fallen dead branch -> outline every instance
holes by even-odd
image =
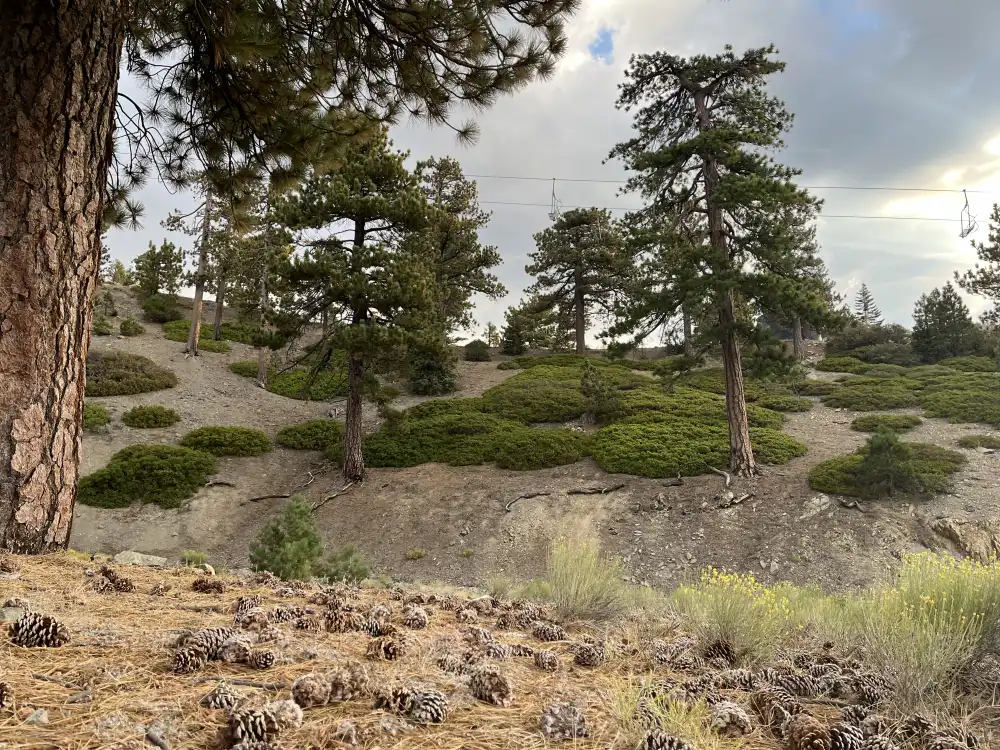
[[[57,678],[34,673],[30,676],[35,679],[59,685],[63,687],[79,690],[81,691],[85,689],[84,686],[68,681]]]
[[[242,504],[253,502],[257,502],[270,499],[287,499],[291,498],[292,494],[272,494],[246,499]]]
[[[163,750],[170,750],[170,746],[168,742],[158,734],[151,729],[145,733],[145,740],[151,744]]]
[[[312,506],[312,511],[314,512],[321,508],[330,501],[346,493],[354,486],[355,482],[349,482],[338,490],[326,495],[323,500]]]
[[[707,468],[712,472],[724,478],[725,482],[725,486],[728,490],[731,484],[731,478],[730,474],[726,472],[713,467],[706,464]]]
[[[573,489],[567,491],[566,495],[594,495],[598,494],[602,495],[614,492],[626,487],[626,483],[622,483],[608,487],[596,487]]]
[[[236,486],[235,484],[228,481],[222,480],[209,479],[204,486],[206,487],[225,486],[235,488]]]
[[[520,495],[509,502],[505,505],[505,511],[510,512],[513,505],[520,500],[525,499],[530,499],[538,497],[547,496],[551,495],[551,492],[535,492],[533,493],[528,493]]]
[[[190,684],[201,684],[207,682],[225,682],[230,685],[248,687],[271,691],[279,691],[285,689],[289,686],[287,682],[264,683],[241,679],[211,676],[201,676],[190,679]]]
[[[85,702],[89,702],[93,699],[92,689],[88,686],[86,689],[71,696],[66,701],[67,704],[72,704]]]
[[[661,483],[663,487],[683,486],[683,479],[679,474],[676,478],[666,480],[666,481]]]
[[[862,513],[866,512],[861,504],[856,500],[847,500],[843,498],[838,498],[838,501],[841,506],[850,509],[855,509]]]

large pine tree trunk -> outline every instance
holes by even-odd
[[[575,277],[574,294],[574,303],[576,350],[577,354],[586,354],[585,332],[586,328],[586,315],[584,293],[583,288],[582,269],[578,268],[574,272]]]
[[[112,131],[124,30],[118,4],[106,0],[0,1],[0,548],[22,553],[37,553],[64,548],[69,541],[78,479],[86,355],[100,256],[100,225],[107,173],[112,155]]]
[[[221,329],[225,302],[226,280],[224,271],[220,270],[217,275],[216,282],[215,308],[213,330],[213,339],[217,341],[222,340],[222,333]]]
[[[683,339],[683,354],[690,357],[693,353],[692,328],[692,322],[690,314],[687,307],[682,307]]]
[[[803,332],[801,319],[799,316],[795,316],[793,323],[793,355],[796,360],[800,360],[804,358],[804,349]]]
[[[344,440],[343,475],[347,481],[358,482],[364,479],[365,471],[363,453],[362,407],[363,384],[365,368],[364,358],[359,354],[348,353],[348,393],[346,405]]]
[[[261,272],[259,286],[259,308],[260,306],[259,317],[261,331],[265,330],[268,323],[269,299],[268,283],[270,259],[270,249],[265,236],[262,252]],[[266,387],[268,380],[268,347],[258,347],[258,369],[257,380],[262,387]],[[269,199],[266,204],[265,215],[269,210]]]
[[[196,277],[191,324],[188,338],[186,351],[193,356],[199,356],[198,346],[203,308],[204,291],[208,265],[208,249],[211,221],[211,190],[206,190],[205,202],[202,227],[202,233],[199,250],[199,257]]]
[[[722,339],[722,354],[726,393],[725,398],[730,440],[730,468],[733,473],[740,476],[751,476],[758,473],[758,468],[752,452],[739,345],[734,328],[735,318],[732,292],[725,295],[720,316],[723,330]]]

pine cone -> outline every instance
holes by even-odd
[[[369,660],[393,661],[402,656],[405,650],[401,642],[389,636],[375,637],[368,645],[365,655]]]
[[[273,623],[291,622],[310,613],[305,608],[293,605],[278,605],[268,612],[268,619]]]
[[[556,653],[550,650],[539,650],[534,655],[534,660],[535,666],[544,671],[553,672],[557,670],[559,662]]]
[[[419,606],[413,605],[406,608],[404,612],[403,623],[404,626],[412,629],[423,629],[427,627],[429,619],[425,610]]]
[[[488,629],[476,626],[468,626],[461,629],[464,639],[468,642],[478,645],[483,646],[495,640],[492,633]]]
[[[325,616],[325,623],[326,629],[330,632],[336,633],[357,632],[362,630],[365,620],[361,614],[352,611],[339,610],[331,612],[327,612]]]
[[[832,750],[860,750],[865,738],[861,728],[845,722],[838,722],[830,728],[831,743]]]
[[[166,584],[162,582],[158,582],[151,588],[149,594],[152,596],[164,596],[171,588],[170,584]]]
[[[858,705],[850,705],[841,709],[840,716],[840,720],[844,722],[854,724],[860,726],[865,719],[869,716],[870,710],[864,706]]]
[[[515,629],[516,625],[514,613],[510,612],[504,612],[499,615],[494,627],[499,630],[510,630]]]
[[[794,674],[783,674],[775,677],[771,684],[776,687],[782,689],[795,696],[809,698],[816,697],[824,692],[824,683],[817,679],[809,676]]]
[[[552,742],[570,741],[589,737],[589,732],[583,712],[575,706],[569,703],[559,702],[545,708],[542,713],[540,721],[540,730],[545,739]]]
[[[485,647],[484,652],[487,658],[498,660],[504,660],[512,656],[512,651],[510,646],[497,642],[487,643]]]
[[[19,572],[20,566],[16,559],[13,556],[5,555],[0,558],[0,573],[11,574]]]
[[[574,663],[579,666],[588,667],[599,667],[603,665],[606,660],[606,652],[604,646],[599,644],[577,644],[574,648]]]
[[[318,617],[311,615],[297,618],[294,622],[294,627],[299,630],[310,631],[320,631],[323,627],[323,622]]]
[[[14,695],[12,687],[7,682],[0,682],[0,710],[6,709],[12,705]]]
[[[753,710],[760,718],[763,723],[777,729],[787,717],[801,713],[803,709],[794,696],[779,688],[768,685],[757,689],[750,696],[750,703]]]
[[[387,690],[377,693],[374,705],[374,710],[384,710],[403,715],[409,713],[416,700],[416,692],[409,686],[396,685]]]
[[[112,587],[116,592],[125,593],[133,592],[135,588],[133,581],[125,576],[122,576],[108,566],[102,566],[100,570],[100,576],[106,579],[111,583]]]
[[[248,742],[241,742],[232,746],[231,750],[281,750],[278,746],[272,743],[264,741],[252,741]]]
[[[205,575],[195,579],[192,584],[192,590],[201,593],[206,593],[221,594],[225,592],[226,588],[225,583],[221,580],[213,576]]]
[[[238,632],[231,628],[215,627],[199,629],[179,638],[176,645],[180,647],[184,646],[199,647],[205,652],[207,658],[211,660],[217,659],[222,646],[234,638],[238,637]]]
[[[468,608],[463,608],[456,611],[455,616],[457,621],[461,623],[470,623],[478,621],[478,614],[474,609]]]
[[[789,717],[782,726],[782,734],[786,741],[789,750],[832,750],[832,741],[830,732],[823,724],[813,717],[803,712]]]
[[[196,645],[184,646],[177,649],[172,656],[171,669],[175,674],[191,674],[205,667],[209,661],[208,656],[205,650],[202,646],[195,644]]]
[[[231,610],[234,614],[234,620],[238,623],[242,617],[252,610],[260,608],[262,603],[262,597],[256,593],[252,595],[245,595],[237,597],[231,606]]]
[[[217,651],[215,656],[218,660],[229,663],[235,663],[248,664],[252,653],[250,645],[244,640],[237,636],[226,641]]]
[[[969,750],[969,745],[965,742],[949,733],[941,731],[933,731],[926,734],[923,738],[922,747],[926,750]]]
[[[470,689],[472,694],[477,700],[503,707],[509,707],[514,703],[513,686],[509,679],[501,672],[497,666],[491,664],[487,664],[479,667],[473,671],[470,677]]]
[[[294,680],[291,686],[291,697],[297,705],[303,708],[326,705],[330,701],[331,693],[331,685],[327,676],[317,673],[311,673],[301,676]]]
[[[747,712],[739,705],[730,701],[719,701],[712,706],[709,723],[712,731],[723,736],[733,738],[743,736],[753,731],[753,724]]]
[[[368,617],[372,619],[387,621],[392,617],[392,610],[386,605],[381,603],[377,603],[370,608],[368,612]]]
[[[479,660],[478,655],[470,651],[465,651],[460,654],[452,653],[447,653],[443,655],[436,661],[439,668],[446,672],[454,674],[468,674],[474,667],[478,665]]]
[[[200,705],[213,709],[223,709],[228,711],[237,707],[246,698],[242,694],[236,691],[227,683],[223,681],[218,683],[215,687],[200,700]]]
[[[873,735],[866,738],[864,742],[861,746],[862,750],[898,750],[898,747],[891,737],[884,735]]]
[[[695,750],[692,746],[676,737],[662,732],[658,730],[654,730],[647,733],[644,739],[636,750]]]
[[[367,668],[361,662],[350,661],[342,667],[326,675],[331,687],[330,702],[348,701],[361,696],[368,686],[369,678]]]
[[[751,671],[744,669],[726,669],[716,675],[713,682],[714,686],[721,689],[751,691],[760,685],[757,678]]]
[[[276,662],[277,658],[273,651],[265,649],[251,651],[247,661],[247,665],[253,668],[262,670],[271,668]]]
[[[16,608],[26,610],[30,610],[31,606],[29,601],[23,598],[17,596],[6,599],[2,606],[4,608]]]
[[[259,630],[270,625],[271,621],[267,612],[263,608],[256,607],[248,610],[234,617],[234,624],[239,627],[244,629]]]
[[[59,647],[69,642],[70,636],[67,627],[52,616],[27,611],[9,626],[9,634],[11,641],[14,645],[29,647]]]
[[[555,624],[539,620],[534,623],[532,627],[532,635],[537,639],[544,642],[551,642],[567,640],[568,635],[562,627]]]
[[[729,642],[720,639],[712,642],[704,649],[702,654],[705,659],[718,659],[730,666],[736,663],[737,657],[734,647]]]
[[[228,723],[231,737],[238,742],[255,741],[265,741],[278,735],[280,731],[275,716],[265,708],[245,708],[235,710],[230,713]]]

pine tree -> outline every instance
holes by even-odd
[[[704,300],[714,312],[714,320],[698,329],[698,340],[721,344],[730,440],[730,467],[735,474],[752,475],[758,471],[750,442],[739,341],[754,336],[755,325],[737,317],[737,299],[764,309],[780,309],[810,322],[822,320],[828,311],[817,293],[800,276],[803,239],[820,203],[793,183],[798,171],[777,164],[766,154],[782,145],[781,137],[793,119],[781,102],[764,92],[766,77],[783,70],[784,64],[772,59],[774,48],[753,49],[737,57],[729,46],[721,56],[682,58],[660,52],[633,56],[616,106],[634,112],[635,138],[616,146],[609,156],[621,158],[635,173],[624,190],[640,192],[650,204],[625,218],[641,245],[640,260],[649,267],[639,273],[645,288],[618,306],[616,323],[607,332],[613,338],[629,333],[637,343],[678,315],[686,303]]]
[[[873,296],[865,283],[862,283],[861,287],[858,292],[855,299],[855,318],[860,324],[868,326],[879,326],[883,324],[882,313],[875,303]]]
[[[977,349],[978,332],[967,307],[950,282],[920,297],[914,308],[914,324],[911,340],[913,350],[925,363],[932,363],[952,357],[969,355]]]
[[[434,310],[433,270],[427,260],[426,248],[414,248],[407,235],[426,230],[430,209],[416,179],[403,165],[408,154],[393,151],[385,131],[367,142],[357,144],[343,168],[334,173],[309,177],[296,192],[280,200],[274,211],[296,235],[296,243],[307,248],[303,256],[291,258],[279,274],[283,307],[274,317],[285,336],[296,336],[323,311],[329,312],[329,327],[317,351],[328,360],[335,349],[347,353],[348,389],[345,419],[343,470],[346,481],[361,481],[365,473],[362,446],[362,401],[366,392],[371,394],[375,386],[370,369],[373,360],[391,355],[413,340]],[[336,236],[346,222],[349,226],[344,239]],[[325,238],[314,239],[318,229]]]
[[[499,330],[495,324],[490,321],[483,332],[482,337],[490,348],[495,348],[499,347],[501,338]]]
[[[537,250],[529,255],[533,262],[524,269],[537,279],[527,292],[539,296],[539,310],[551,310],[557,307],[572,309],[576,351],[581,354],[586,352],[585,334],[591,314],[597,309],[610,313],[616,291],[621,287],[626,264],[623,236],[611,220],[610,212],[602,209],[572,209],[563,214],[548,228],[534,235]]]
[[[986,297],[993,301],[994,305],[1000,307],[1000,204],[994,204],[989,222],[987,243],[973,241],[972,246],[976,251],[978,260],[974,267],[963,274],[955,273],[955,279],[961,289],[968,293]],[[987,312],[987,322],[991,319]]]
[[[4,2],[0,14],[0,75],[5,93],[0,122],[0,175],[19,174],[17,180],[0,180],[0,252],[10,283],[0,283],[0,310],[10,309],[9,290],[18,289],[18,316],[5,319],[5,362],[18,385],[0,389],[0,474],[3,478],[0,548],[36,553],[68,544],[78,473],[86,340],[99,261],[99,235],[105,226],[136,226],[143,208],[130,196],[151,174],[179,186],[190,185],[196,167],[218,195],[243,195],[239,187],[265,170],[275,185],[294,183],[314,162],[327,160],[331,144],[364,131],[371,121],[393,121],[406,114],[454,127],[461,137],[474,137],[475,125],[453,126],[454,105],[464,103],[480,109],[550,73],[567,44],[563,26],[581,0],[426,0],[401,7],[395,0],[379,0],[343,6],[325,1],[178,0],[38,2]],[[143,96],[119,94],[122,69],[145,84]],[[18,434],[36,435],[31,452],[14,454]]]
[[[165,239],[159,247],[150,241],[147,251],[134,258],[132,274],[140,294],[145,297],[160,294],[172,297],[179,292],[184,266],[184,251]]]
[[[489,224],[490,214],[479,209],[477,183],[465,178],[458,161],[450,157],[417,162],[415,173],[432,210],[425,236],[414,235],[413,240],[426,248],[434,268],[438,315],[447,331],[475,326],[471,315],[473,294],[480,294],[489,299],[497,299],[506,294],[506,289],[490,270],[502,262],[497,248],[480,244],[478,233]]]

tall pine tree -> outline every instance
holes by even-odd
[[[983,296],[991,300],[995,307],[993,311],[987,311],[984,317],[984,322],[993,325],[998,318],[996,311],[1000,310],[1000,204],[994,204],[990,216],[987,243],[973,241],[972,245],[977,254],[977,261],[974,267],[963,274],[955,273],[955,279],[961,289],[971,294]]]
[[[480,109],[548,74],[566,47],[564,24],[581,0],[427,0],[402,6],[395,0],[332,5],[328,0],[176,0],[40,2],[0,2],[0,79],[5,93],[0,109],[0,223],[0,327],[4,332],[0,351],[0,548],[29,553],[62,548],[68,543],[76,495],[83,412],[84,370],[103,226],[134,226],[142,211],[129,195],[151,175],[186,186],[196,166],[218,195],[242,195],[233,189],[266,169],[276,184],[295,180],[314,161],[325,157],[329,138],[357,132],[360,120],[394,121],[406,113],[455,128],[462,137],[474,136],[475,125],[453,125],[453,105],[463,102]],[[118,79],[123,69],[143,83],[143,95],[127,96]],[[16,437],[32,435],[30,446]]]
[[[925,363],[932,363],[952,357],[969,355],[977,349],[978,332],[967,307],[950,282],[920,297],[914,308],[914,324],[911,340],[913,350]]]
[[[281,200],[275,210],[306,251],[289,261],[279,275],[282,289],[282,310],[275,318],[286,337],[300,334],[308,323],[326,311],[329,323],[318,351],[323,358],[330,359],[335,349],[346,352],[348,388],[345,421],[343,472],[346,481],[361,481],[365,474],[362,446],[362,404],[366,392],[370,394],[375,385],[370,370],[371,362],[401,349],[416,336],[435,303],[433,271],[424,248],[415,248],[405,239],[426,229],[430,209],[416,179],[403,165],[407,155],[393,150],[385,132],[355,148],[343,168],[332,174],[312,176],[294,193]]]
[[[537,250],[529,255],[533,262],[525,267],[525,272],[537,278],[527,292],[538,296],[540,311],[559,308],[572,311],[576,351],[581,354],[586,352],[585,335],[591,315],[597,309],[610,313],[616,291],[620,289],[627,264],[624,254],[625,245],[620,230],[612,221],[609,210],[595,208],[570,210],[558,217],[552,226],[534,235]]]
[[[854,316],[858,323],[867,326],[877,326],[882,325],[883,321],[882,314],[875,302],[874,298],[866,284],[862,283],[861,287],[856,295],[854,307]]]
[[[628,219],[640,230],[654,233],[649,252],[653,266],[663,269],[666,256],[675,271],[666,279],[650,278],[646,292],[620,306],[619,319],[609,332],[612,337],[630,333],[640,341],[692,300],[705,299],[715,312],[715,324],[701,328],[700,336],[720,343],[725,379],[731,470],[740,476],[758,473],[749,434],[739,341],[754,336],[754,326],[737,317],[737,298],[763,309],[777,308],[808,321],[822,319],[827,311],[818,295],[799,275],[803,230],[814,218],[820,203],[793,182],[798,172],[774,162],[766,152],[779,148],[792,119],[782,103],[765,92],[766,77],[782,70],[785,64],[773,59],[774,47],[752,49],[738,56],[728,46],[723,54],[714,57],[700,55],[687,59],[660,52],[633,56],[616,106],[633,112],[634,138],[616,146],[609,156],[621,158],[635,174],[624,190],[641,192],[649,205]]]

